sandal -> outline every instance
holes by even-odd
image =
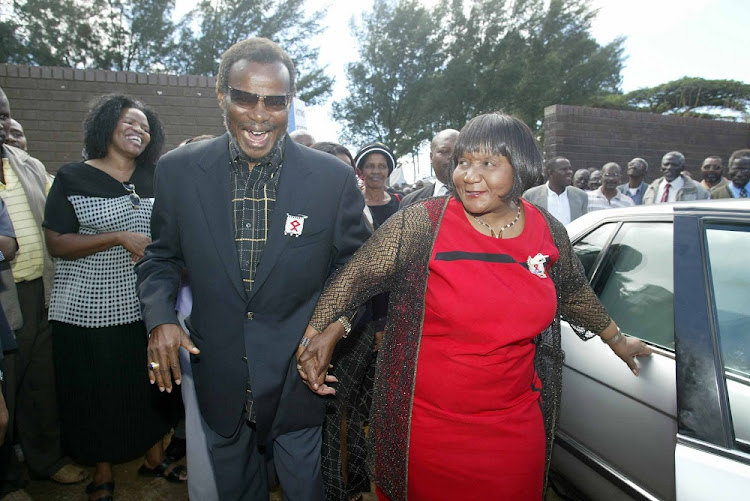
[[[113,495],[115,486],[114,481],[103,483],[96,486],[93,481],[86,486],[85,491],[89,496],[89,499],[91,499],[91,495],[95,493],[100,491],[104,491],[109,493],[109,495],[104,496],[97,498],[93,498],[97,501],[113,501]]]
[[[148,477],[161,477],[172,483],[185,483],[187,479],[181,479],[180,474],[187,471],[183,465],[175,465],[170,472],[166,471],[172,463],[169,460],[165,459],[160,464],[153,468],[148,468],[144,463],[137,471],[138,475]]]

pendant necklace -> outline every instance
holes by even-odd
[[[490,230],[490,236],[498,239],[502,238],[503,232],[508,229],[512,227],[520,219],[521,213],[521,204],[518,204],[518,208],[516,216],[511,222],[499,229],[497,235],[491,226],[483,221],[477,217],[472,215],[475,221],[482,225]]]

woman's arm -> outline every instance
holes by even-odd
[[[83,235],[75,233],[61,233],[45,228],[45,236],[48,250],[52,256],[65,259],[76,259],[94,254],[118,245],[122,246],[130,252],[134,261],[139,260],[143,255],[145,248],[152,240],[145,234],[125,231],[103,233],[95,235]]]
[[[639,372],[635,357],[651,355],[652,349],[641,340],[623,335],[617,325],[609,316],[588,282],[582,265],[574,252],[566,231],[563,226],[547,220],[559,253],[557,265],[555,286],[558,290],[560,299],[559,308],[563,319],[569,321],[574,329],[581,337],[586,338],[583,329],[597,334],[631,370],[636,377]]]
[[[410,262],[410,251],[422,245],[430,245],[430,224],[427,218],[417,212],[426,210],[420,205],[415,205],[390,217],[353,256],[329,284],[321,295],[297,353],[298,367],[301,376],[312,390],[321,394],[333,393],[324,383],[335,344],[343,337],[343,329],[338,328],[337,319],[346,311],[354,308],[378,293],[389,291],[403,275],[401,267]]]

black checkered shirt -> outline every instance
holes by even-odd
[[[268,155],[264,156],[255,167],[249,169],[249,160],[238,147],[234,139],[230,140],[231,193],[233,209],[236,246],[245,289],[248,294],[252,291],[255,276],[268,236],[268,230],[276,199],[278,181],[282,164],[284,138],[281,139]]]

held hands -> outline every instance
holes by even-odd
[[[120,235],[120,244],[131,253],[131,260],[136,264],[144,255],[146,246],[151,243],[152,240],[145,234],[134,232],[123,231]]]
[[[177,324],[162,324],[152,330],[148,343],[149,380],[152,384],[156,383],[162,393],[165,389],[168,393],[172,391],[172,379],[178,386],[181,382],[181,373],[178,352],[181,345],[191,353],[196,355],[200,353],[184,330]]]
[[[635,357],[650,356],[653,351],[646,343],[636,338],[623,336],[619,333],[619,339],[614,339],[610,342],[606,342],[619,358],[625,362],[631,370],[635,376],[638,376],[639,370]]]
[[[298,372],[305,383],[311,390],[319,395],[332,395],[336,393],[334,388],[325,384],[339,382],[336,377],[327,373],[328,369],[333,368],[330,363],[336,343],[343,337],[344,329],[340,322],[334,322],[321,333],[309,325],[303,337],[310,338],[307,346],[298,345],[296,355]]]

